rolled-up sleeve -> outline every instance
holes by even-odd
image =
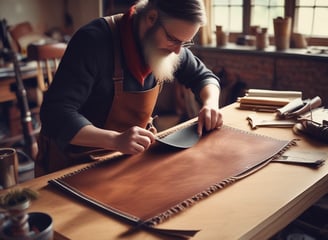
[[[197,57],[188,49],[182,49],[180,57],[180,65],[176,72],[175,76],[178,81],[182,84],[191,89],[195,96],[198,101],[200,101],[200,97],[199,95],[202,88],[208,84],[212,84],[220,88],[220,79],[209,69],[205,65],[201,60]]]

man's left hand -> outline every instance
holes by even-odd
[[[198,119],[198,128],[197,130],[200,137],[202,135],[204,130],[206,131],[210,131],[214,129],[220,128],[223,124],[223,120],[222,115],[219,109],[217,108],[212,108],[207,106],[203,106],[199,112]]]

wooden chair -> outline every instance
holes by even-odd
[[[9,27],[9,32],[12,39],[18,52],[22,52],[23,50],[23,46],[21,46],[20,41],[24,37],[33,33],[33,28],[30,22],[25,21]]]
[[[53,79],[55,73],[58,67],[60,59],[61,59],[66,49],[67,44],[63,43],[51,43],[49,44],[41,44],[43,45],[35,44],[30,44],[27,49],[27,56],[29,60],[35,60],[37,63],[37,77],[38,87],[41,92],[43,92],[47,90]]]
[[[20,53],[26,56],[26,53],[28,45],[32,43],[45,43],[54,42],[55,40],[47,36],[43,33],[36,32],[30,22],[26,21],[25,21],[9,27],[9,32],[12,40],[12,44],[15,50]]]

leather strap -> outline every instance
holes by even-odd
[[[115,56],[114,61],[114,70],[113,79],[114,81],[118,81],[123,79],[123,72],[121,62],[121,55],[120,50],[121,52],[121,46],[120,41],[118,36],[119,36],[118,22],[121,18],[124,15],[122,14],[115,14],[117,15],[103,17],[106,20],[110,27],[112,31],[113,47]]]

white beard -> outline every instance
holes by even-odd
[[[180,62],[179,61],[179,55],[178,55],[173,52],[169,52],[162,49],[155,48],[153,44],[152,44],[148,41],[144,46],[144,52],[146,60],[151,69],[153,74],[158,82],[169,82],[174,80],[174,74]]]

